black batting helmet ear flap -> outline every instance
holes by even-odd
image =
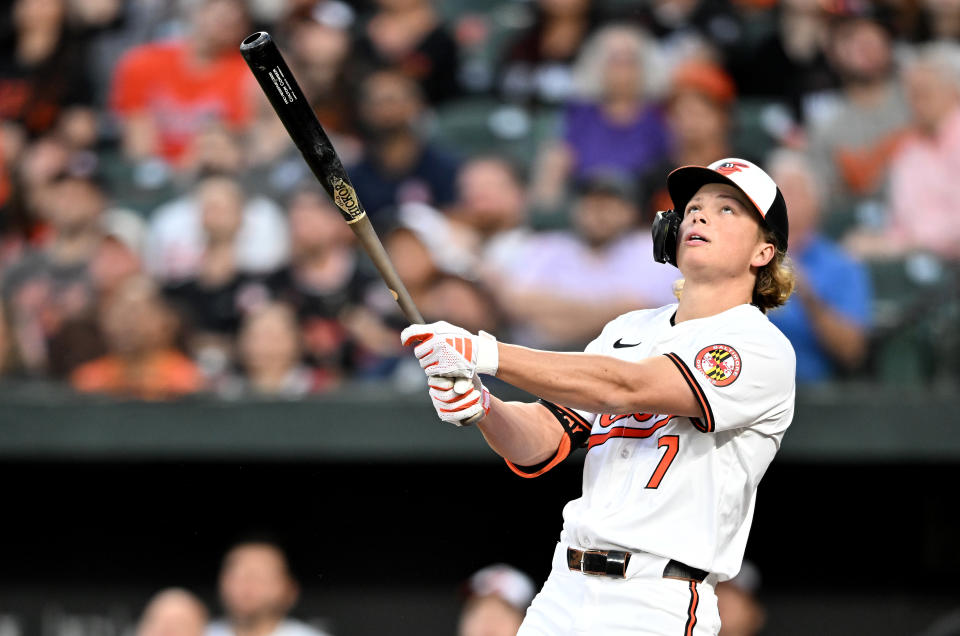
[[[680,214],[671,209],[671,210],[657,212],[652,227],[654,260],[661,263],[668,263],[677,267],[677,253],[678,233],[682,218]]]

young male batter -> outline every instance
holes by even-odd
[[[765,310],[783,304],[793,289],[793,276],[784,263],[788,234],[786,207],[777,185],[756,165],[741,159],[723,159],[707,167],[682,167],[669,175],[667,184],[676,212],[662,213],[654,227],[656,259],[677,265],[684,277],[678,304],[628,313],[611,321],[583,353],[553,353],[504,344],[483,332],[476,336],[445,322],[410,326],[401,334],[405,344],[418,343],[414,351],[429,378],[430,395],[441,419],[460,425],[476,421],[487,442],[517,474],[534,478],[555,466],[575,448],[586,446],[582,496],[567,504],[551,575],[529,609],[519,635],[626,634],[686,635],[717,634],[720,626],[713,586],[739,572],[751,522],[758,483],[774,456],[793,415],[795,356],[789,341],[766,319]],[[504,402],[490,396],[477,375],[490,374],[542,398],[538,403]]]

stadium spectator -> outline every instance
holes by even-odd
[[[97,292],[101,295],[110,295],[127,277],[140,273],[142,269],[142,258],[146,234],[146,225],[142,218],[128,210],[111,208],[105,211],[102,217],[103,238],[97,251],[90,263],[90,272]]]
[[[453,275],[444,275],[431,286],[425,299],[422,311],[426,320],[459,320],[478,331],[482,330],[492,332],[497,329],[500,318],[493,298],[485,289],[473,281]]]
[[[740,94],[745,97],[758,97],[784,104],[789,110],[792,127],[783,133],[793,134],[817,117],[820,99],[835,92],[839,85],[839,81],[827,58],[826,50],[829,32],[828,21],[829,16],[821,0],[786,0],[778,3],[776,10],[776,28],[754,46],[744,47],[730,58],[730,67]]]
[[[872,296],[870,280],[866,268],[854,260],[837,245],[825,238],[818,230],[823,192],[809,163],[803,155],[785,150],[774,154],[769,163],[768,171],[779,186],[790,212],[790,240],[789,249],[797,274],[797,289],[786,304],[770,312],[769,318],[789,339],[796,353],[796,377],[798,383],[825,381],[836,377],[838,371],[854,371],[863,361],[867,352]]]
[[[50,229],[44,210],[50,206],[46,201],[54,190],[51,183],[74,167],[85,165],[75,160],[67,145],[54,134],[44,136],[22,146],[19,156],[13,157],[10,198],[3,210],[5,241],[1,264],[8,266],[11,260],[21,257],[24,247],[41,245],[47,238]]]
[[[148,272],[162,282],[176,282],[195,276],[199,271],[205,249],[205,238],[201,201],[203,193],[213,190],[230,192],[228,196],[243,198],[243,219],[236,237],[237,268],[244,273],[266,273],[274,270],[286,263],[289,252],[289,231],[282,211],[278,205],[266,197],[246,192],[239,180],[230,176],[211,174],[199,180],[191,192],[156,209],[151,216],[146,241],[145,262]]]
[[[362,340],[355,340],[350,324],[361,319],[367,326],[375,317],[363,305],[371,287],[382,288],[383,284],[363,269],[354,244],[354,235],[327,196],[318,186],[301,186],[290,198],[287,208],[292,240],[291,263],[265,278],[272,297],[292,306],[298,318],[302,332],[304,349],[310,364],[334,376],[347,372],[360,371],[375,362],[375,356],[363,343],[367,343],[375,351],[382,348],[376,329],[365,329],[354,334]],[[389,341],[390,351],[394,350],[394,343]]]
[[[239,136],[227,126],[220,122],[211,121],[197,131],[193,142],[183,158],[181,165],[182,182],[192,182],[209,175],[227,175],[246,178],[250,172],[246,155],[246,147]]]
[[[11,3],[12,33],[7,35],[0,63],[0,120],[22,126],[29,136],[35,137],[51,131],[64,119],[74,119],[73,127],[79,125],[86,130],[88,137],[95,118],[92,108],[93,96],[91,82],[87,73],[85,49],[80,39],[69,27],[67,0],[17,0]]]
[[[465,593],[466,599],[459,618],[457,634],[461,636],[515,636],[535,593],[534,585],[529,577],[513,567],[503,564],[495,564],[482,569],[472,575],[465,585]]]
[[[397,266],[398,272],[424,316],[430,316],[432,320],[446,319],[455,316],[478,329],[490,330],[495,328],[499,320],[494,301],[475,280],[477,236],[468,228],[434,209],[420,204],[406,204],[400,210],[397,226],[388,233],[386,247]],[[383,292],[367,297],[391,326],[393,318],[402,321],[392,298]]]
[[[253,114],[254,81],[239,52],[238,43],[251,31],[244,0],[202,0],[191,7],[189,34],[181,40],[152,42],[130,49],[117,63],[111,87],[110,106],[120,121],[124,154],[133,161],[159,157],[175,168],[182,161],[199,132],[212,122],[222,122],[237,130],[243,130],[251,123]]]
[[[851,250],[865,258],[875,259],[899,257],[914,251],[930,251],[947,260],[960,260],[960,227],[957,223],[956,202],[960,196],[960,181],[957,176],[960,165],[960,44],[942,42],[924,45],[904,72],[904,81],[913,117],[911,130],[894,155],[891,167],[888,223],[886,228],[866,228],[848,238],[847,245]]]
[[[729,0],[653,0],[644,4],[638,9],[628,9],[625,18],[635,20],[661,42],[663,46],[679,54],[702,48],[715,49],[723,59],[741,45],[744,37],[744,30],[741,18]]]
[[[732,579],[717,584],[716,589],[717,602],[721,621],[719,636],[756,636],[762,632],[766,622],[766,612],[756,596],[760,583],[760,573],[750,561],[744,561],[739,574]]]
[[[12,168],[23,151],[26,144],[25,134],[18,126],[5,123],[0,120],[0,211],[0,258],[1,260],[5,241],[10,238],[15,225],[7,208],[12,204],[14,191],[13,174]]]
[[[581,346],[607,322],[616,316],[641,307],[652,307],[674,302],[671,283],[677,278],[675,268],[653,261],[652,238],[648,227],[638,228],[637,191],[632,181],[621,175],[597,175],[581,183],[573,212],[574,230],[548,233],[529,241],[518,260],[522,265],[498,286],[491,287],[506,315],[516,325],[516,333],[525,345],[554,348]]]
[[[23,373],[41,377],[51,371],[51,344],[67,323],[91,317],[95,311],[97,299],[94,281],[91,275],[90,264],[100,248],[103,237],[102,217],[106,204],[106,198],[89,164],[70,164],[48,182],[38,183],[32,195],[34,209],[48,224],[48,234],[42,246],[25,251],[20,259],[6,270],[3,277],[2,292],[13,344]]]
[[[365,78],[360,89],[360,122],[365,146],[362,158],[348,170],[352,182],[375,225],[382,226],[390,223],[396,208],[405,203],[415,202],[443,208],[454,200],[453,186],[458,168],[458,161],[427,140],[421,130],[424,116],[424,105],[417,83],[396,70],[379,70]]]
[[[842,93],[834,115],[814,123],[810,130],[809,150],[819,179],[825,185],[829,212],[850,212],[863,202],[879,197],[886,182],[889,163],[905,131],[909,115],[903,92],[895,80],[891,36],[879,22],[865,15],[849,15],[834,18],[827,49],[831,63],[841,78]]]
[[[531,237],[531,231],[527,223],[527,200],[524,180],[519,169],[508,160],[493,155],[475,157],[464,163],[457,176],[457,200],[450,212],[450,218],[454,221],[465,225],[476,233],[476,245],[471,247],[476,254],[476,261],[470,268],[483,279],[506,276],[521,266],[517,259],[525,242]]]
[[[300,337],[296,316],[291,307],[282,303],[272,302],[247,312],[240,329],[238,341],[239,360],[244,374],[228,390],[233,393],[279,398],[295,398],[331,388],[338,378],[330,372],[321,373],[303,364]]]
[[[199,599],[188,591],[176,587],[160,591],[152,597],[144,610],[136,629],[136,636],[204,636],[208,617],[207,609]]]
[[[667,128],[660,107],[652,101],[657,81],[656,45],[640,30],[625,26],[608,26],[597,32],[585,43],[574,68],[574,97],[563,107],[562,140],[546,144],[539,156],[532,186],[533,203],[538,209],[554,210],[563,203],[569,178],[582,179],[598,172],[617,172],[637,177],[667,155],[669,143]]]
[[[190,314],[190,326],[202,333],[232,336],[237,332],[243,313],[267,299],[265,288],[241,269],[237,238],[243,222],[244,194],[238,183],[228,178],[208,178],[197,188],[197,198],[204,238],[204,246],[195,275],[167,287],[167,296]]]
[[[569,97],[572,89],[572,66],[582,45],[599,23],[599,5],[593,0],[538,0],[534,3],[532,24],[505,46],[503,58],[497,69],[500,94],[507,100],[531,106],[542,105],[560,105]]]
[[[954,0],[923,0],[918,3],[920,11],[920,19],[916,29],[915,36],[918,41],[956,41],[960,36],[960,4]]]
[[[353,46],[350,30],[356,20],[353,11],[348,4],[334,0],[321,0],[294,11],[284,20],[290,43],[291,62],[294,66],[298,82],[328,135],[332,134],[349,135],[355,132],[355,105],[353,101],[353,89],[347,76],[347,69]]]
[[[187,333],[188,349],[194,359],[199,362],[206,377],[214,381],[227,371],[234,354],[234,340],[244,315],[269,300],[269,291],[259,277],[243,270],[239,261],[238,236],[243,222],[244,206],[244,195],[238,183],[230,178],[207,178],[197,189],[196,199],[200,211],[204,243],[197,271],[192,276],[168,285],[163,292],[184,320]]]
[[[276,544],[256,541],[240,543],[232,547],[225,556],[219,578],[220,599],[225,613],[225,617],[210,623],[205,636],[323,636],[322,632],[287,616],[299,597],[299,588],[290,571],[286,555]]]
[[[668,156],[646,171],[641,180],[641,194],[643,198],[642,220],[646,224],[651,224],[657,211],[670,209],[673,205],[665,186],[667,175],[678,166],[691,165],[709,165],[719,158],[744,155],[732,149],[732,109],[736,94],[732,80],[721,67],[709,62],[692,60],[678,66],[672,74],[671,83],[665,106],[667,122],[673,142]]]
[[[142,276],[134,276],[126,279],[111,296],[104,299],[100,312],[100,325],[106,342],[108,353],[77,368],[71,375],[71,384],[76,390],[87,393],[103,393],[117,397],[153,400],[169,399],[197,392],[202,388],[202,377],[197,367],[174,346],[177,333],[177,321],[173,312],[166,304],[153,282]]]
[[[459,53],[455,41],[442,21],[431,0],[374,0],[375,10],[366,22],[356,43],[356,54],[368,68],[391,68],[417,83],[422,94],[430,105],[436,105],[459,94]]]

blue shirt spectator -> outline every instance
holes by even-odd
[[[805,156],[794,151],[782,149],[775,152],[768,162],[768,172],[778,185],[787,205],[790,225],[789,252],[796,270],[796,290],[785,305],[770,313],[770,319],[790,340],[796,352],[798,384],[828,380],[839,370],[855,370],[866,358],[871,307],[872,289],[866,269],[838,246],[822,236],[818,230],[824,193],[809,160]]]
[[[816,330],[804,294],[809,292],[819,302],[861,328],[866,329],[870,322],[872,288],[867,270],[862,264],[854,260],[835,244],[817,234],[809,238],[803,248],[790,254],[802,278],[800,285],[806,285],[808,291],[795,293],[784,306],[770,312],[769,318],[789,339],[795,349],[797,364],[796,371],[798,384],[828,380],[837,372],[837,363],[824,347]]]

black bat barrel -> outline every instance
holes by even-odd
[[[241,54],[282,122],[312,171],[337,206],[348,223],[354,223],[366,215],[343,166],[329,139],[269,33],[257,32],[244,39],[240,47]]]

